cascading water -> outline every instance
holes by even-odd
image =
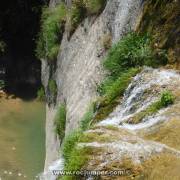
[[[134,116],[138,113],[145,109],[158,99],[158,97],[163,90],[171,86],[178,84],[180,78],[179,74],[171,70],[164,70],[148,68],[145,68],[141,73],[137,75],[127,89],[124,96],[122,104],[118,106],[112,114],[106,119],[99,123],[99,125],[116,125],[129,129],[137,129],[146,128],[155,124],[162,120],[166,120],[166,117],[162,115],[167,109],[163,109],[159,111],[157,115],[155,116],[146,117],[141,124],[133,125],[122,123],[126,121]]]
[[[100,162],[103,158],[103,162],[96,166],[95,169],[100,169],[112,163],[115,159],[120,158],[126,156],[131,157],[134,163],[138,164],[154,155],[162,152],[166,152],[174,155],[180,158],[180,152],[179,150],[162,143],[146,140],[138,136],[138,131],[142,130],[142,129],[147,131],[150,128],[168,121],[169,117],[167,112],[172,108],[178,104],[173,105],[169,107],[161,109],[156,113],[150,116],[145,117],[142,121],[136,124],[128,124],[128,119],[133,117],[140,112],[144,110],[155,102],[159,97],[162,91],[167,89],[173,92],[175,88],[177,91],[180,90],[179,83],[180,85],[180,74],[176,71],[164,69],[156,69],[145,67],[143,71],[133,78],[131,83],[125,92],[124,97],[121,104],[117,106],[113,113],[110,114],[108,118],[104,120],[97,124],[95,129],[84,132],[96,135],[99,134],[104,134],[111,137],[111,141],[102,143],[97,142],[85,143],[79,143],[78,146],[83,147],[103,148],[106,152],[104,158],[102,154],[101,157]],[[50,166],[48,171],[43,174],[40,179],[43,180],[55,180],[56,176],[52,175],[54,170],[63,170],[63,159],[61,158]],[[119,129],[118,133],[102,128],[104,127],[108,127],[109,125],[113,126]]]
[[[55,161],[49,166],[48,170],[39,175],[39,179],[42,180],[57,180],[55,179],[59,176],[55,173],[58,171],[63,170],[64,166],[64,160],[65,159],[61,158],[60,159]]]

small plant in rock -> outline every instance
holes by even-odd
[[[57,85],[55,80],[50,79],[48,84],[48,88],[50,92],[53,96],[56,96],[57,94]]]
[[[96,108],[96,104],[94,101],[89,107],[87,111],[84,115],[82,119],[81,118],[80,128],[84,131],[90,128],[91,124],[91,120],[92,121],[95,114]]]
[[[161,95],[161,102],[162,106],[167,107],[169,105],[173,104],[174,102],[174,98],[173,94],[169,91],[164,91]]]
[[[45,96],[45,92],[43,87],[41,87],[37,92],[37,99],[40,101],[45,101],[46,97]]]
[[[62,141],[65,135],[65,131],[66,119],[66,108],[65,104],[61,104],[58,110],[57,111],[54,122],[55,122],[56,132],[59,136],[59,137]]]

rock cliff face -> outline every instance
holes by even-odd
[[[101,67],[101,62],[105,55],[105,49],[102,44],[104,37],[110,35],[113,43],[117,42],[129,29],[134,29],[136,24],[137,18],[141,10],[142,0],[112,0],[107,2],[107,4],[103,12],[98,16],[92,16],[87,18],[81,23],[69,41],[68,39],[68,35],[65,31],[62,41],[57,60],[57,63],[52,72],[50,66],[46,61],[42,61],[42,81],[45,88],[47,90],[49,77],[53,77],[56,81],[57,87],[58,88],[57,97],[55,105],[50,104],[47,108],[46,127],[46,154],[45,169],[46,171],[50,163],[59,157],[59,141],[55,133],[53,120],[58,106],[60,103],[65,102],[67,109],[67,114],[66,133],[67,133],[78,127],[80,120],[87,109],[88,106],[97,95],[96,90],[96,85],[102,80],[104,72]],[[54,6],[58,1],[51,0],[50,6]]]

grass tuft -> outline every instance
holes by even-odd
[[[169,91],[164,91],[161,95],[161,103],[163,107],[168,107],[166,106],[170,105],[174,103],[174,98],[173,94]]]
[[[50,79],[48,83],[48,88],[52,96],[53,95],[55,98],[57,94],[57,85],[55,80]]]
[[[55,123],[56,131],[56,135],[57,133],[59,137],[62,141],[65,135],[65,131],[66,119],[66,108],[65,104],[61,104],[56,114],[54,122]]]
[[[80,124],[80,128],[84,131],[90,128],[92,120],[93,120],[96,110],[96,104],[94,101],[89,107],[87,111],[84,115],[80,122],[82,122]]]

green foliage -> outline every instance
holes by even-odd
[[[99,14],[97,13],[101,12],[101,10],[105,7],[106,1],[107,0],[84,0],[84,3],[88,14]]]
[[[101,120],[107,116],[119,102],[118,101],[123,94],[125,90],[129,84],[133,76],[140,72],[142,66],[145,65],[156,67],[161,63],[164,64],[166,60],[165,52],[160,49],[158,53],[153,51],[150,45],[151,40],[148,35],[142,35],[132,32],[128,34],[120,41],[110,49],[106,59],[104,60],[103,65],[108,72],[107,76],[103,82],[98,86],[97,90],[101,96],[99,101],[100,105],[97,113],[95,118],[95,122]]]
[[[107,117],[113,110],[119,102],[120,97],[121,97],[128,86],[132,79],[136,74],[140,72],[141,69],[139,68],[131,68],[123,72],[117,79],[111,76],[107,77],[103,83],[98,87],[98,92],[99,92],[101,96],[98,100],[99,106],[98,110],[94,119],[95,122],[99,121]]]
[[[140,68],[130,68],[122,73],[118,78],[113,78],[112,76],[108,77],[107,78],[98,88],[98,92],[102,95],[103,95],[104,99],[106,103],[107,104],[111,102],[117,97],[120,96],[122,96],[125,90],[131,81],[134,76],[139,72],[140,72]]]
[[[41,25],[41,31],[39,34],[39,38],[37,42],[36,54],[39,59],[46,58],[52,60],[56,58],[57,56],[60,44],[64,30],[64,26],[66,19],[66,10],[67,12],[65,5],[62,3],[54,8],[45,8],[42,10]]]
[[[65,131],[66,119],[66,108],[65,104],[61,104],[59,108],[55,117],[54,123],[55,121],[56,132],[59,136],[59,137],[62,141],[65,135]]]
[[[48,84],[48,88],[50,92],[53,96],[56,96],[57,94],[57,85],[55,80],[50,79]]]
[[[43,87],[41,87],[37,92],[37,99],[40,101],[45,101],[46,97],[45,96],[45,92]]]
[[[75,147],[75,150],[74,148],[71,154],[71,161],[69,161],[69,163],[65,165],[65,170],[72,171],[77,171],[81,169],[83,165],[87,162],[89,158],[88,155],[90,155],[90,148],[85,147],[83,148]],[[64,177],[63,179],[65,180],[66,179],[70,179],[73,177]],[[78,176],[77,174],[76,179]]]
[[[174,103],[174,98],[173,94],[169,91],[164,91],[161,95],[161,105],[164,107],[168,107],[166,106],[170,105]]]
[[[83,3],[83,0],[73,0],[72,3],[72,5],[70,9],[69,10],[69,15],[68,13],[69,21],[69,31],[71,35],[75,30],[81,21],[84,19],[85,15],[86,12],[85,7]]]
[[[80,128],[84,131],[90,128],[91,124],[92,121],[96,110],[96,103],[92,103],[85,114],[84,115],[82,119],[81,120]]]
[[[70,35],[72,34],[79,24],[85,17],[89,15],[96,14],[100,13],[105,6],[106,0],[73,0],[72,3],[72,5],[69,11],[69,29]]]
[[[150,66],[154,66],[158,65],[159,61],[156,60],[156,57],[151,47],[150,46],[150,37],[147,35],[140,35],[134,32],[132,32],[127,35],[118,43],[111,48],[106,59],[105,60],[103,64],[105,68],[105,69],[109,70],[111,76],[116,77],[121,73],[129,68],[134,67],[146,65]]]
[[[79,129],[77,130],[76,130],[72,132],[68,135],[65,138],[62,145],[62,149],[63,157],[65,158],[65,162],[68,163],[70,163],[68,162],[72,159],[70,159],[72,150],[73,150],[78,142],[80,137],[81,137],[82,133],[83,132]]]

